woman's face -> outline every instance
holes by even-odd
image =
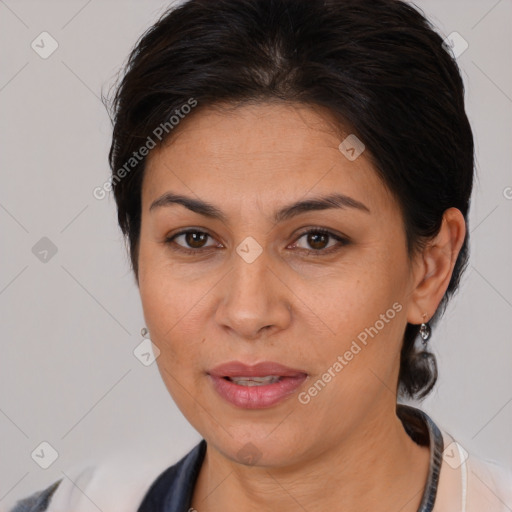
[[[370,433],[385,411],[394,412],[401,341],[411,308],[411,293],[416,283],[407,252],[403,222],[398,205],[377,176],[365,152],[355,159],[348,140],[343,152],[338,148],[342,141],[319,111],[308,107],[262,104],[241,107],[228,113],[210,109],[199,111],[181,123],[169,145],[154,149],[148,158],[142,193],[142,219],[139,259],[139,285],[146,323],[152,340],[159,350],[158,367],[172,398],[195,429],[216,449],[232,460],[274,466],[303,461],[319,455],[340,442]],[[279,400],[276,385],[265,385],[271,400],[256,402],[257,387],[226,382],[238,402],[234,404],[217,391],[211,371],[220,364],[234,360],[250,365],[265,361],[279,363],[307,375],[294,381],[298,386]],[[164,200],[150,208],[156,200],[170,193],[212,206],[208,210]],[[319,207],[312,204],[290,209],[294,204],[335,194],[348,198]],[[319,228],[329,234],[315,233]]]

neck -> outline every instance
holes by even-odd
[[[429,448],[417,445],[406,433],[400,420],[393,414],[389,414],[389,418],[377,417],[336,445],[308,460],[301,460],[300,464],[269,468],[242,465],[226,458],[209,444],[204,459],[195,488],[192,503],[193,508],[201,512],[217,512],[229,510],[290,512],[303,509],[312,512],[328,510],[340,510],[350,512],[399,510],[403,512],[416,512],[419,507],[427,478],[429,463]]]

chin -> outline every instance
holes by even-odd
[[[237,463],[248,466],[269,467],[278,467],[290,465],[298,461],[305,446],[305,439],[311,439],[304,430],[303,435],[296,432],[290,432],[290,429],[283,426],[265,425],[255,427],[254,422],[249,421],[246,427],[237,426],[236,433],[226,427],[227,432],[222,429],[214,433],[206,433],[202,435],[209,444],[226,457]],[[303,437],[304,441],[299,440]]]

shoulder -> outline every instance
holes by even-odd
[[[63,478],[54,482],[44,490],[40,490],[16,502],[8,512],[62,512],[72,510],[76,512],[86,512],[104,510],[111,512],[135,512],[155,478],[168,466],[168,462],[162,460],[146,461],[136,461],[127,456],[117,455],[94,464],[75,466],[63,472]]]
[[[508,511],[512,510],[512,469],[498,465],[495,461],[486,460],[469,455],[467,463],[468,467],[467,490],[467,497],[468,503],[473,504],[474,510],[485,510],[499,510]]]
[[[456,441],[451,435],[443,431],[444,448],[435,510],[460,510],[464,512],[479,512],[483,510],[491,510],[495,512],[503,512],[512,510],[512,470],[502,466],[491,460],[487,460],[469,453],[460,442]]]

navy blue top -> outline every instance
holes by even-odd
[[[153,483],[142,500],[137,512],[188,512],[190,508],[194,489],[205,456],[207,444],[204,439],[178,462],[161,473]],[[397,415],[401,420],[407,433],[417,444],[430,447],[430,463],[428,477],[418,512],[432,512],[436,497],[444,446],[442,434],[430,417],[421,410],[405,405],[397,404]],[[17,503],[11,512],[43,512],[47,510],[52,496],[60,483],[58,480],[44,491],[40,491]]]

